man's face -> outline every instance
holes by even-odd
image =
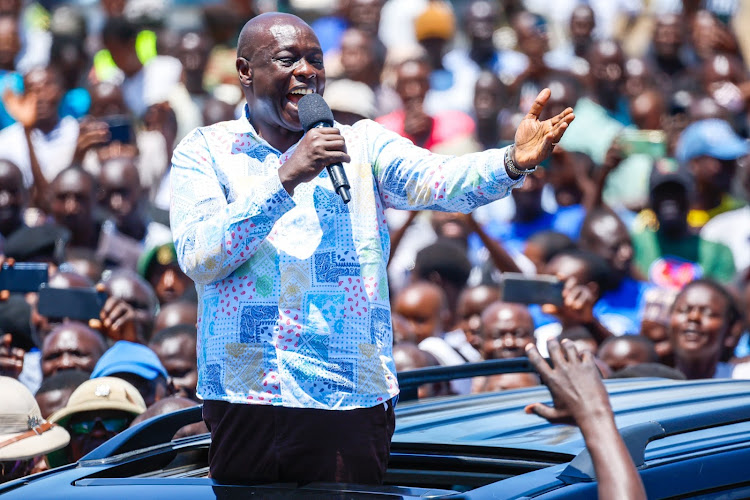
[[[383,0],[351,0],[349,11],[349,18],[353,26],[354,26],[376,36],[378,30],[381,14],[384,2]]]
[[[613,372],[632,366],[648,362],[650,361],[649,353],[644,344],[637,342],[629,341],[623,338],[620,338],[608,343],[599,350],[598,357],[608,365]]]
[[[497,8],[492,3],[485,0],[479,0],[472,3],[469,7],[465,21],[466,25],[466,32],[470,38],[472,45],[476,47],[480,46],[483,47],[492,45],[492,39],[494,32],[499,20]]]
[[[529,13],[522,13],[513,25],[518,39],[518,47],[521,52],[528,56],[531,61],[537,62],[541,61],[543,56],[548,50],[548,41],[547,28],[543,18]]]
[[[703,285],[697,285],[688,289],[682,296],[678,297],[671,314],[669,335],[676,358],[686,360],[695,361],[699,360],[708,362],[712,360],[718,360],[724,340],[727,335],[726,312],[727,305],[724,298],[710,287]]]
[[[429,80],[429,69],[426,63],[415,61],[409,61],[400,65],[397,71],[396,91],[401,99],[406,109],[413,103],[422,104],[427,93],[430,87]]]
[[[595,26],[595,22],[593,10],[588,6],[579,6],[572,12],[570,23],[570,29],[571,37],[576,45],[590,41],[592,32]]]
[[[198,375],[197,368],[196,345],[195,339],[187,335],[179,335],[167,339],[160,343],[153,343],[149,346],[155,351],[169,375],[177,395],[195,400]]]
[[[481,332],[481,328],[482,324],[481,319],[482,312],[492,303],[499,300],[500,296],[499,292],[496,288],[487,286],[480,286],[471,288],[462,293],[457,304],[458,327],[462,329],[466,335],[469,342],[475,349],[480,350],[482,345]]]
[[[63,95],[63,90],[59,76],[55,71],[43,68],[36,68],[27,73],[24,79],[24,85],[27,95],[34,95],[37,100],[37,122],[42,122],[57,121],[58,117],[58,107]]]
[[[76,461],[90,452],[128,427],[129,423],[134,419],[132,414],[117,410],[95,410],[73,414],[66,426],[71,436],[70,444],[71,460]]]
[[[0,19],[0,67],[12,67],[16,56],[20,50],[21,47],[18,29],[18,22],[13,16],[2,16]]]
[[[668,183],[658,187],[652,193],[651,198],[652,208],[655,213],[661,228],[665,233],[679,235],[686,226],[687,215],[689,207],[687,194],[685,188],[675,183]]]
[[[414,287],[406,290],[397,297],[394,309],[393,325],[395,334],[402,340],[418,343],[427,338],[440,334],[442,330],[441,317],[443,301],[438,292],[422,287]]]
[[[104,345],[97,333],[89,329],[84,325],[76,323],[65,323],[51,332],[45,339],[42,351],[42,371],[44,376],[48,377],[61,370],[78,369],[91,373],[96,363],[103,353]]]
[[[499,79],[486,73],[481,75],[476,82],[473,104],[475,115],[479,121],[486,121],[497,120],[498,113],[502,110],[503,103],[504,89]]]
[[[189,286],[193,286],[193,282],[182,271],[176,263],[164,265],[158,264],[152,274],[151,282],[160,304],[165,304],[174,302],[180,299],[186,292]]]
[[[94,198],[93,193],[93,187],[90,179],[79,171],[73,170],[67,170],[52,183],[52,201],[51,205],[52,213],[57,223],[66,227],[74,233],[78,232],[81,228],[93,224],[92,215]]]
[[[23,184],[23,179],[20,170],[14,166],[5,162],[0,161],[0,233],[7,236],[13,231],[21,226],[23,222],[22,215],[26,200],[26,191]]]
[[[445,238],[465,242],[468,236],[471,232],[467,225],[461,213],[440,212],[436,211],[431,213],[431,224],[435,232],[439,238]]]
[[[525,347],[534,342],[534,327],[532,319],[525,308],[514,304],[496,304],[487,309],[482,316],[481,336],[482,340],[482,354],[485,359],[505,359],[525,356]]]
[[[323,64],[323,54],[316,36],[308,26],[302,23],[278,23],[271,26],[268,32],[256,36],[258,43],[253,54],[241,54],[241,58],[249,61],[250,80],[248,92],[252,111],[252,120],[293,131],[303,130],[299,121],[297,104],[304,94],[314,92],[322,95],[325,87],[325,72]]]
[[[591,67],[590,72],[600,92],[619,92],[621,84],[624,78],[624,70],[623,66],[624,62],[622,50],[613,42],[601,42],[596,46],[591,57],[590,64]]]
[[[593,220],[590,228],[591,236],[588,249],[608,262],[622,277],[629,273],[634,251],[630,237],[626,227],[616,216],[603,216]]]
[[[666,59],[676,58],[683,39],[683,27],[680,16],[672,14],[661,16],[657,21],[653,41],[655,53],[659,56]]]
[[[722,160],[708,156],[701,156],[692,159],[689,164],[690,171],[694,178],[698,189],[704,189],[726,193],[730,191],[737,167],[737,161],[732,159],[728,160]]]
[[[345,75],[349,78],[355,81],[369,82],[367,76],[373,72],[375,64],[373,53],[372,40],[367,37],[364,33],[358,30],[348,30],[343,36],[341,42],[341,62]]]
[[[137,210],[139,204],[141,192],[136,165],[129,160],[113,160],[105,163],[102,167],[99,179],[100,193],[99,198],[100,204],[110,212],[116,219],[118,226],[127,226],[130,218],[138,217]]]

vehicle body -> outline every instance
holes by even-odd
[[[50,498],[81,499],[134,499],[167,498],[192,499],[257,497],[262,498],[459,498],[472,499],[533,498],[552,499],[597,497],[593,467],[577,427],[551,424],[537,416],[524,413],[526,404],[551,401],[548,390],[543,386],[502,392],[398,402],[397,425],[384,487],[325,484],[220,485],[207,477],[208,434],[171,441],[162,438],[201,418],[199,406],[149,420],[116,436],[78,462],[0,486],[2,500]],[[616,416],[616,421],[651,498],[750,498],[750,381],[732,380],[677,381],[662,379],[623,379],[605,381]],[[404,380],[406,397],[412,388],[428,379],[445,379],[446,368],[412,371]],[[500,371],[514,371],[526,361],[517,361],[514,368],[503,361],[489,363]],[[487,372],[487,365],[477,364],[472,372]],[[472,371],[472,365],[463,366],[461,376]]]

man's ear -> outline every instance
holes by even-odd
[[[252,83],[252,78],[253,74],[252,69],[248,60],[242,57],[238,57],[236,60],[236,66],[238,73],[240,84],[244,87],[249,88]]]

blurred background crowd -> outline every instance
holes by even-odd
[[[169,228],[169,173],[172,148],[193,128],[242,116],[244,103],[235,68],[237,34],[246,20],[266,10],[295,12],[313,25],[324,51],[327,80],[325,97],[341,125],[371,118],[437,154],[461,154],[511,144],[516,127],[541,88],[552,89],[546,117],[572,106],[577,117],[548,160],[508,197],[470,214],[390,212],[391,241],[390,280],[396,362],[399,370],[523,356],[527,345],[535,342],[544,353],[549,337],[567,338],[595,354],[604,377],[654,376],[684,379],[719,377],[750,378],[750,176],[748,136],[750,129],[750,30],[750,2],[738,0],[453,0],[231,0],[203,2],[192,0],[0,0],[0,253],[7,262],[48,262],[50,288],[95,290],[105,294],[98,317],[87,322],[40,314],[37,293],[0,293],[0,482],[78,459],[99,444],[145,418],[195,404],[197,300],[194,285],[178,266]],[[564,284],[562,300],[530,305],[502,301],[503,272],[557,276]],[[535,374],[513,374],[421,387],[421,396],[501,390],[538,384]],[[177,434],[207,432],[202,423]]]

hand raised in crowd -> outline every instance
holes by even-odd
[[[593,355],[590,351],[578,352],[573,342],[564,340],[562,344],[553,339],[547,342],[553,368],[541,356],[534,344],[529,344],[526,350],[529,361],[551,393],[553,407],[539,402],[525,407],[526,413],[533,413],[553,423],[576,425],[580,428],[593,462],[597,478],[599,498],[646,499],[646,493],[643,484],[616,426],[608,394],[599,374]]]
[[[3,95],[3,102],[7,112],[28,131],[36,124],[37,118],[37,95],[32,93],[18,94],[7,88]]]
[[[531,109],[518,126],[515,135],[515,161],[521,169],[530,169],[539,164],[550,155],[554,146],[562,137],[565,131],[574,118],[572,107],[547,120],[540,121],[539,117],[551,94],[550,90],[545,87],[539,94],[532,105]]]
[[[301,183],[308,182],[313,179],[328,165],[349,162],[350,158],[347,152],[344,138],[336,128],[313,128],[304,135],[293,154],[279,169],[279,176],[284,187],[288,193],[293,194],[295,187]]]
[[[127,302],[120,298],[109,296],[105,302],[101,310],[99,320],[89,320],[89,327],[100,331],[114,341],[124,340],[137,343],[145,343],[138,331],[135,310]],[[106,287],[102,284],[98,284],[96,288],[98,292],[106,291]]]
[[[20,348],[12,346],[12,335],[7,333],[0,336],[0,376],[8,376],[17,379],[23,369],[25,351]]]
[[[573,425],[579,425],[589,419],[600,418],[612,418],[613,414],[606,391],[592,353],[588,351],[578,352],[573,342],[565,341],[561,344],[553,338],[547,342],[552,368],[542,357],[533,343],[529,344],[526,349],[529,361],[550,391],[553,403],[552,407],[542,403],[534,403],[525,408],[526,413],[534,413],[553,423],[563,423]]]
[[[625,158],[625,153],[620,141],[614,140],[605,154],[604,162],[602,164],[601,175],[605,176],[612,172]]]
[[[82,161],[84,156],[91,148],[105,144],[109,139],[109,132],[107,124],[100,121],[90,119],[86,119],[81,122],[73,162],[78,164]]]
[[[434,121],[432,117],[424,111],[423,101],[412,100],[407,102],[405,107],[404,130],[405,134],[416,139],[416,144],[424,143],[431,133]]]
[[[577,282],[575,278],[566,279],[562,293],[563,303],[560,307],[548,303],[542,306],[543,312],[558,316],[563,324],[588,324],[594,321],[593,309],[596,302],[597,298],[590,288]]]

